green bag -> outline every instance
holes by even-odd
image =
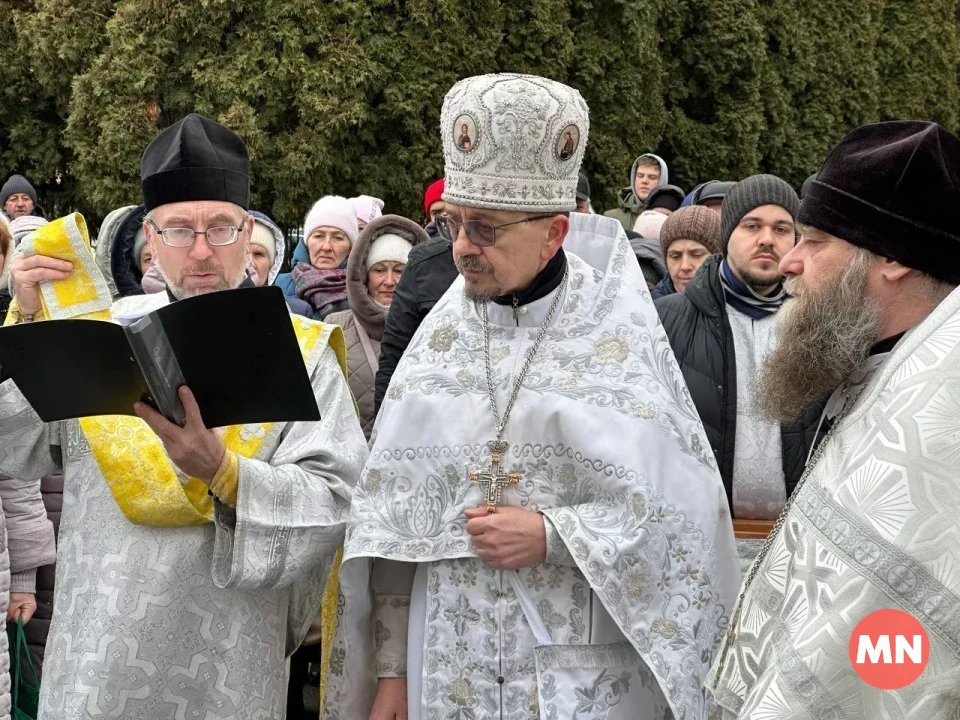
[[[22,617],[15,622],[8,622],[6,628],[9,647],[12,709],[11,714],[12,720],[36,720],[38,713],[39,691],[40,681],[31,659],[23,627]]]

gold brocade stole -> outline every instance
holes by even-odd
[[[141,419],[128,416],[85,417],[79,421],[99,468],[117,504],[128,520],[136,524],[173,527],[203,524],[213,520],[213,502],[206,483],[178,472],[170,461],[159,439]],[[70,261],[75,268],[66,280],[40,282],[42,311],[38,316],[47,319],[82,319],[111,320],[112,298],[91,252],[85,220],[75,213],[45,225],[23,240],[20,251],[27,256],[38,254]],[[346,375],[345,348],[342,332],[338,329],[291,315],[294,328],[309,376],[313,372],[327,342],[333,347]],[[254,458],[274,429],[271,423],[224,427],[220,433],[227,449],[245,458]],[[7,322],[12,322],[19,312],[15,302]]]
[[[171,463],[160,440],[141,419],[127,416],[101,416],[84,418],[79,421],[97,464],[119,508],[132,523],[143,525],[181,527],[211,522],[213,517],[213,499],[208,490],[208,484],[196,478],[182,476]],[[332,331],[324,325],[292,315],[294,328],[309,376],[315,369],[324,346],[320,341],[324,338],[333,346],[339,357],[344,357],[342,333]],[[274,429],[272,422],[225,427],[221,431],[221,437],[227,449],[244,458],[254,458]]]
[[[195,478],[181,479],[156,436],[140,418],[124,416],[104,416],[80,419],[80,423],[103,477],[122,512],[132,523],[162,526],[184,526],[212,522],[213,504],[206,484]],[[91,251],[86,223],[79,212],[49,223],[26,237],[20,244],[20,252],[27,256],[39,254],[70,261],[75,268],[68,279],[40,282],[41,310],[35,319],[91,319],[111,321],[112,297]],[[345,379],[347,374],[345,341],[341,329],[291,315],[293,325],[308,372],[311,376],[327,343],[333,348]],[[321,675],[325,685],[339,593],[338,573],[343,547],[336,552],[332,569],[325,581],[321,610],[323,645],[321,663]],[[264,424],[227,427],[221,431],[226,448],[246,458],[254,457],[271,434],[279,435],[280,427]],[[19,307],[14,299],[5,324],[12,324],[19,316]]]

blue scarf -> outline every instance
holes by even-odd
[[[726,302],[739,311],[755,320],[760,320],[776,313],[788,296],[782,285],[770,296],[759,295],[735,276],[725,259],[720,264],[719,275],[720,281],[724,291]]]

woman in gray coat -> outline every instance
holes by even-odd
[[[56,551],[52,524],[48,519],[40,491],[40,479],[22,480],[0,475],[0,578],[0,616],[12,621],[22,618],[25,624],[31,619],[37,608],[36,597],[36,582],[37,568],[55,563]],[[7,636],[4,631],[0,636],[0,720],[8,720],[11,716],[11,699],[10,658]],[[3,272],[7,257],[12,249],[9,245],[9,235],[0,235],[0,277],[6,277]]]

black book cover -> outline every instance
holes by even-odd
[[[175,391],[184,383],[195,393],[206,427],[265,422],[319,421],[320,416],[282,291],[275,287],[222,291],[175,302],[151,313],[126,328],[113,323],[89,320],[58,320],[21,324],[0,329],[0,366],[5,377],[12,378],[39,416],[46,422],[97,415],[133,415],[133,403],[140,399],[159,409],[168,419],[183,425],[183,410]]]

